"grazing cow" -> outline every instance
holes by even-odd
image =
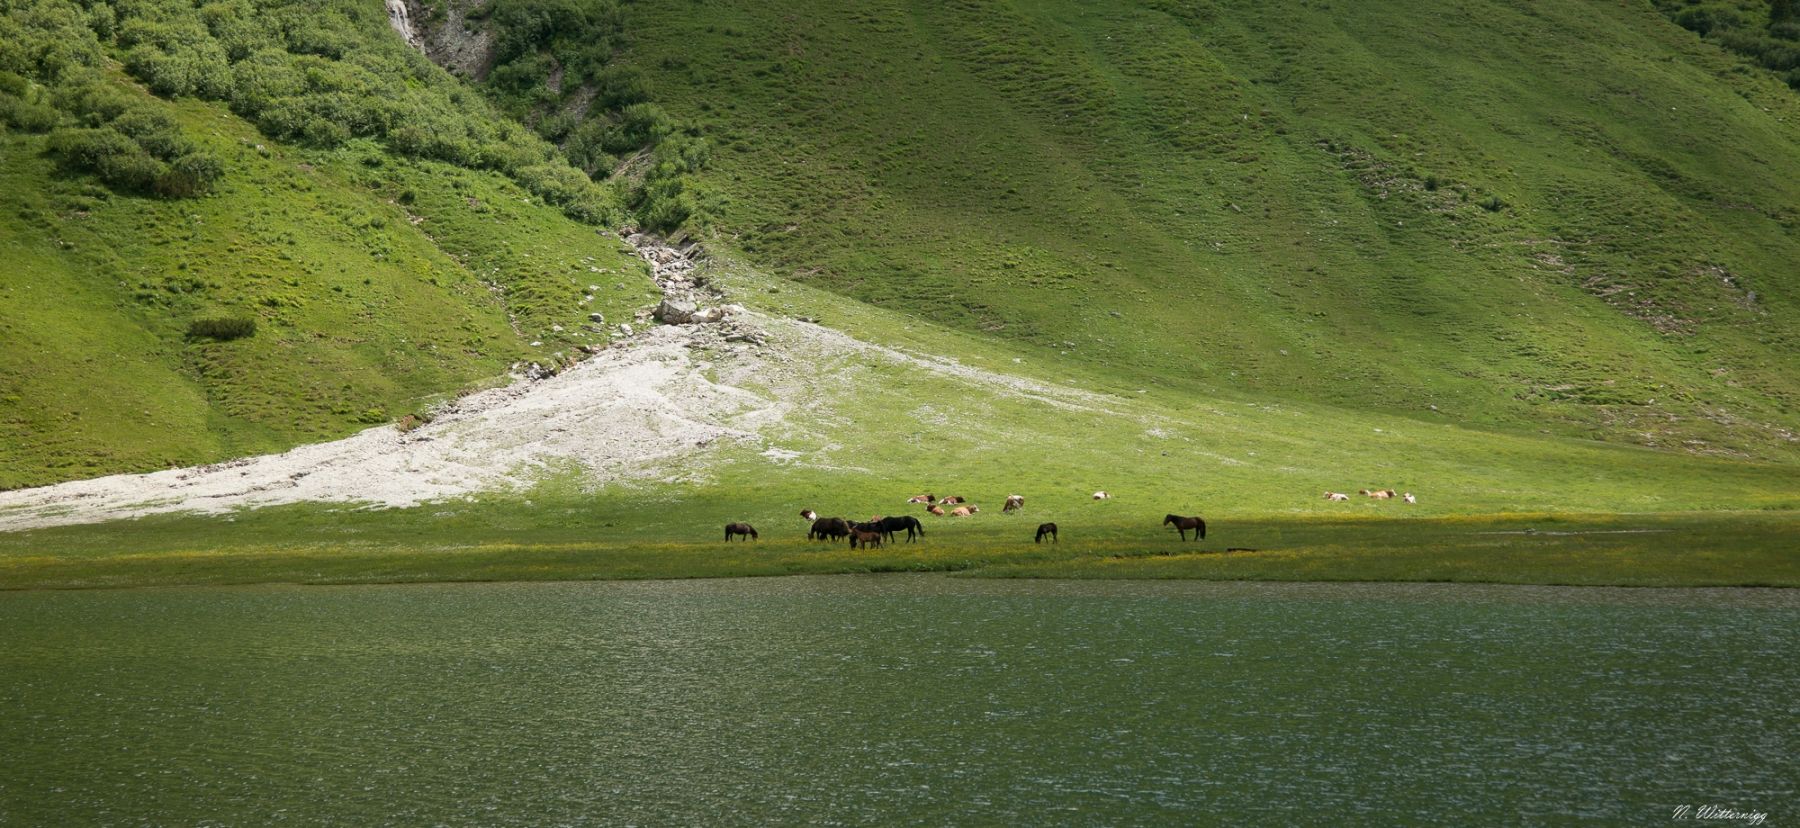
[[[937,505],[932,505],[927,508],[927,512],[936,516],[943,516],[946,514],[944,509]]]
[[[920,538],[924,535],[922,524],[913,516],[892,516],[879,519],[880,531],[890,540],[894,539],[897,532],[903,529],[907,532],[907,543],[913,542],[915,531]]]
[[[1416,498],[1412,493],[1408,492],[1403,495],[1403,501],[1407,504],[1416,504]]]
[[[850,548],[855,549],[860,545],[865,548],[879,547],[882,542],[882,535],[880,531],[874,530],[864,530],[859,528],[850,532]]]
[[[1175,524],[1183,540],[1187,540],[1185,533],[1188,530],[1195,530],[1195,541],[1205,537],[1206,527],[1204,520],[1197,516],[1179,516],[1170,514],[1165,517],[1163,525]]]
[[[1097,491],[1092,496],[1092,500],[1102,500],[1111,499],[1112,496],[1107,491]]]
[[[754,527],[747,523],[738,522],[725,525],[725,541],[730,542],[734,535],[741,536],[746,536],[752,540],[758,539],[758,534]]]
[[[1327,491],[1323,494],[1328,501],[1348,501],[1349,498],[1347,494],[1335,492]]]
[[[939,501],[940,504],[945,504],[952,505],[965,503],[967,502],[966,498],[959,496],[946,496]]]
[[[927,504],[932,503],[937,499],[931,494],[928,493],[914,496],[908,499],[907,503],[923,503]]]
[[[1053,542],[1058,542],[1057,533],[1057,525],[1052,522],[1041,524],[1038,526],[1034,542],[1041,542],[1045,536],[1049,536]]]
[[[1009,512],[1022,509],[1024,500],[1023,496],[1014,494],[1007,496],[1002,512]]]
[[[815,520],[808,535],[808,540],[833,540],[844,537],[850,534],[851,530],[849,523],[841,518],[834,517]]]
[[[963,517],[969,516],[979,511],[979,506],[961,506],[954,509],[950,512],[950,516]]]
[[[800,516],[805,520],[810,521],[816,521],[818,517],[816,512],[809,509],[805,509],[800,512]]]

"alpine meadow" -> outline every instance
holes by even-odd
[[[0,0],[0,825],[1367,825],[1792,823],[1800,764],[1800,231],[1800,1],[1772,0]]]

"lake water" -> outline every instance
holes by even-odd
[[[968,824],[1367,824],[1597,821],[1664,825],[1679,804],[1766,811],[1770,825],[1800,820],[1800,592],[1749,590],[1618,590],[1422,585],[998,582],[931,576],[839,576],[725,581],[229,588],[0,594],[0,824],[451,825],[871,823]]]

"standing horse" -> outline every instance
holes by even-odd
[[[1057,535],[1057,525],[1053,522],[1048,522],[1040,525],[1037,529],[1034,541],[1040,543],[1044,537],[1049,536],[1053,542],[1058,542]]]
[[[813,523],[808,535],[808,540],[833,540],[844,537],[849,534],[851,530],[848,522],[841,518],[834,517],[819,519]]]
[[[857,528],[852,531],[850,537],[850,546],[853,550],[858,547],[859,543],[865,548],[873,548],[881,546],[882,540],[882,535],[880,531]]]
[[[904,529],[907,533],[907,542],[913,542],[915,531],[920,538],[924,535],[923,526],[917,518],[910,516],[889,516],[878,521],[880,530],[889,540],[893,540],[898,531]]]
[[[1206,531],[1206,525],[1204,520],[1197,516],[1181,516],[1170,514],[1165,517],[1162,525],[1174,524],[1178,530],[1183,541],[1187,540],[1185,533],[1188,529],[1196,532],[1195,540],[1204,539]]]
[[[734,535],[739,536],[747,536],[747,538],[753,540],[758,539],[758,534],[754,527],[747,523],[738,522],[725,525],[725,541],[730,542]]]

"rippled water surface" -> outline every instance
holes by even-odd
[[[1677,804],[1715,804],[1765,810],[1772,825],[1800,820],[1800,597],[1791,591],[1574,589],[1424,585],[988,582],[929,576],[839,577],[687,582],[249,588],[0,594],[0,824],[484,824],[1008,823],[1013,824],[1559,822],[1566,816],[1662,825]]]

